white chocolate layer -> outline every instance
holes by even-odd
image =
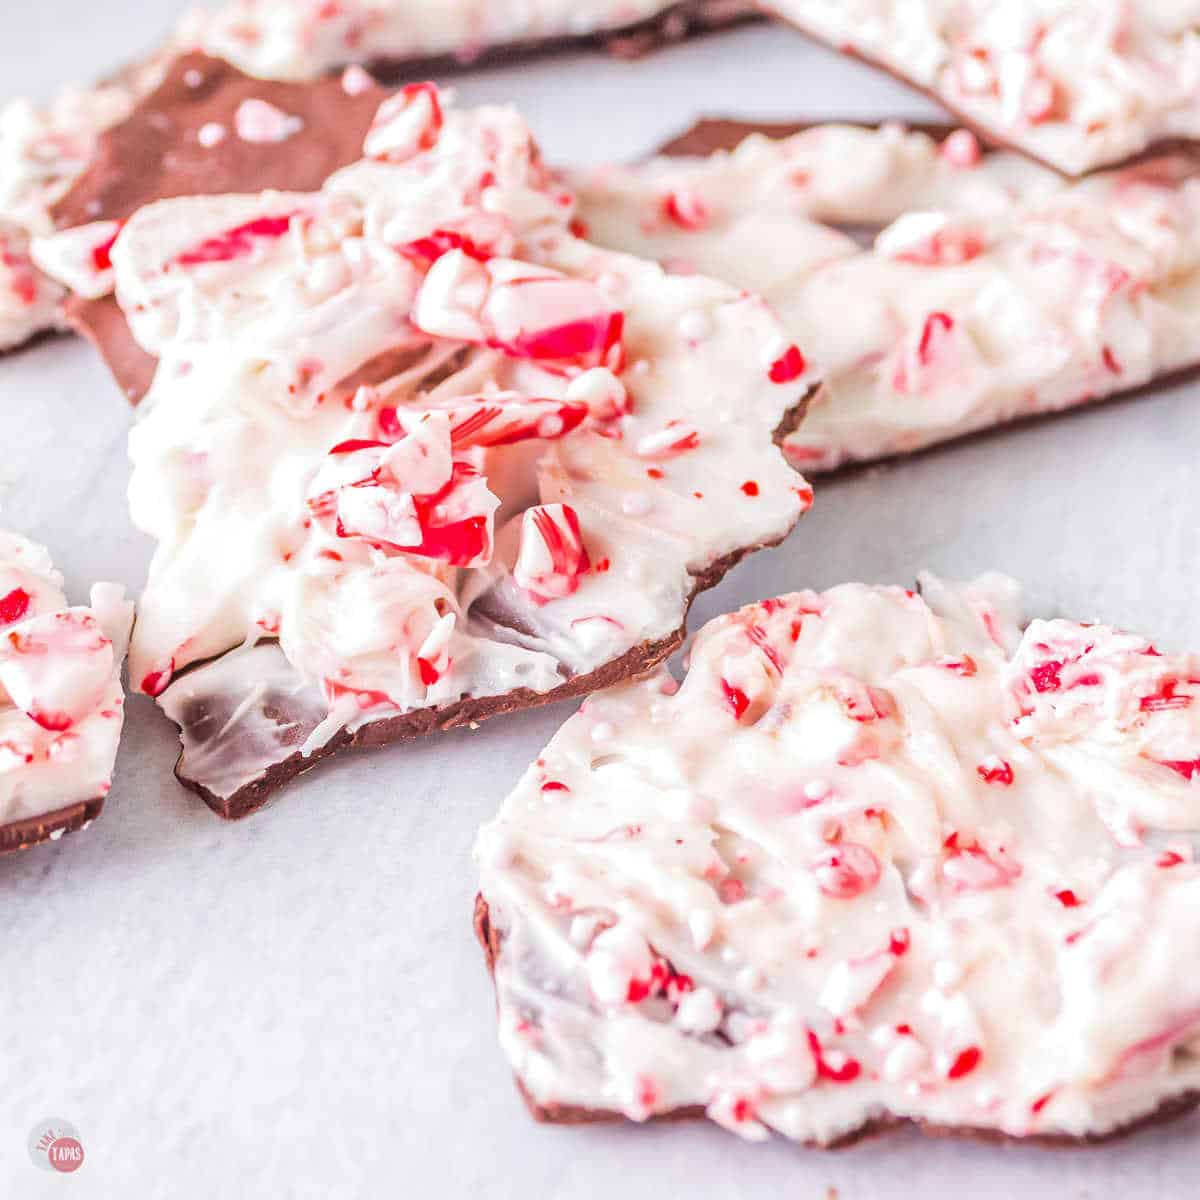
[[[569,175],[588,233],[596,242],[658,259],[673,271],[702,271],[764,295],[796,338],[820,358],[827,386],[785,448],[796,466],[814,471],[910,451],[1017,418],[1058,410],[1136,387],[1200,360],[1200,182],[1191,159],[1166,157],[1068,185],[1052,172],[1009,154],[980,156],[971,134],[955,133],[939,147],[924,134],[823,125],[778,141],[752,135],[734,151],[700,159],[666,159]],[[866,250],[847,233],[836,226],[887,225]]]
[[[44,815],[80,802],[104,797],[108,793],[124,715],[124,696],[120,676],[134,608],[115,584],[97,584],[92,588],[90,608],[68,606],[61,579],[45,549],[16,534],[0,531],[0,825]]]
[[[768,7],[825,42],[874,62],[933,94],[952,110],[990,134],[1072,175],[1123,161],[1163,139],[1200,137],[1200,5],[1194,0],[1140,0],[1136,3],[1096,3],[1091,0],[828,0],[769,0]]]
[[[891,1117],[1020,1136],[1106,1134],[1200,1088],[1199,867],[1194,860],[1200,825],[1200,658],[1160,654],[1139,636],[1064,620],[1035,620],[1021,632],[1015,583],[990,575],[966,586],[923,579],[923,593],[854,584],[767,601],[709,623],[696,637],[682,686],[665,673],[596,694],[567,722],[477,839],[482,894],[501,944],[495,963],[501,1045],[534,1103],[612,1112],[637,1120],[692,1106],[747,1139],[779,1134],[824,1145]]]
[[[159,541],[131,649],[131,678],[174,713],[210,681],[223,697],[251,695],[263,673],[249,655],[166,687],[184,669],[243,645],[275,637],[298,682],[321,694],[324,719],[301,740],[312,752],[341,730],[469,698],[549,691],[678,630],[697,577],[745,550],[782,539],[811,502],[811,491],[774,446],[774,431],[812,385],[802,359],[761,301],[699,276],[669,277],[656,265],[592,246],[569,233],[570,200],[542,169],[526,126],[508,109],[442,113],[437,93],[423,84],[386,103],[366,143],[378,156],[336,174],[319,194],[191,198],[151,204],[127,222],[112,251],[118,298],[140,343],[160,364],[131,439],[133,521]],[[247,716],[239,699],[216,707]],[[254,777],[254,765],[243,762],[231,775]]]

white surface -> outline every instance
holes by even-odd
[[[88,832],[0,863],[0,1195],[8,1197],[448,1197],[527,1198],[787,1195],[799,1199],[888,1197],[1181,1197],[1197,1187],[1196,1119],[1103,1150],[1057,1152],[926,1141],[910,1133],[831,1156],[776,1143],[750,1147],[707,1125],[580,1129],[537,1128],[524,1114],[496,1045],[490,987],[470,931],[473,833],[570,710],[565,705],[419,744],[334,763],[243,824],[223,825],[171,778],[175,734],[147,700],[133,700],[117,778],[105,817]],[[757,556],[696,606],[692,628],[719,611],[797,586],[825,587],[850,578],[909,582],[922,565],[958,577],[994,566],[1026,580],[1035,610],[1125,623],[1171,647],[1200,646],[1199,388],[1115,403],[818,486],[816,508],[784,548]],[[462,100],[517,100],[555,159],[634,156],[702,112],[786,115],[928,113],[911,95],[778,29],[719,36],[628,66],[585,55],[463,78]],[[126,408],[86,346],[60,340],[0,363],[0,403],[10,430],[0,455],[0,520],[50,544],[76,598],[99,576],[140,588],[150,547],[124,513]],[[97,75],[128,55],[131,41],[150,42],[175,6],[122,1],[42,0],[0,12],[2,88],[47,93],[58,82]],[[88,1158],[78,1175],[62,1178],[33,1168],[24,1146],[31,1127],[47,1115],[76,1124]]]

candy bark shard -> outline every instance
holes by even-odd
[[[1200,60],[1195,7],[1149,0],[1129,5],[1097,5],[1077,0],[1012,0],[1000,5],[982,0],[947,5],[930,0],[901,4],[898,0],[769,0],[762,6],[837,49],[878,66],[927,93],[995,144],[1011,146],[1072,176],[1122,162],[1157,147],[1200,140]]]
[[[67,328],[57,309],[65,294],[60,285],[38,272],[29,255],[30,240],[53,232],[53,206],[103,147],[103,133],[124,120],[168,76],[182,77],[178,55],[235,64],[254,78],[275,81],[314,81],[313,93],[344,109],[325,87],[334,68],[349,67],[339,86],[350,100],[369,95],[376,85],[358,63],[408,74],[436,65],[441,70],[486,56],[507,55],[567,44],[600,43],[629,54],[753,16],[753,0],[544,0],[515,9],[483,0],[455,0],[434,5],[413,0],[348,0],[314,6],[309,0],[232,0],[186,17],[156,54],[109,82],[90,89],[70,89],[42,109],[20,99],[0,108],[0,353],[43,333]],[[213,160],[254,147],[294,163],[304,156],[286,144],[299,137],[309,144],[308,159],[318,159],[321,145],[336,147],[343,139],[337,128],[353,119],[333,112],[325,132],[312,133],[302,115],[270,98],[275,84],[270,81],[221,119],[208,120],[162,149],[163,129],[132,132],[123,148],[132,151],[120,176],[128,186],[151,184],[141,203],[171,195],[280,187],[290,189],[317,188],[324,178],[249,176],[233,187],[198,169],[191,186],[153,191],[164,157],[171,162],[164,175],[171,178],[178,152],[191,159],[194,148],[218,151]],[[101,301],[70,318],[85,331],[114,324],[114,314]],[[83,213],[69,224],[92,222],[97,214]],[[122,218],[135,208],[119,203]]]
[[[784,461],[775,440],[793,426],[815,376],[762,302],[709,279],[668,277],[658,266],[588,244],[570,233],[571,199],[543,168],[524,124],[508,109],[453,110],[423,87],[383,106],[367,138],[377,154],[332,177],[320,192],[183,198],[146,206],[124,226],[111,251],[120,302],[140,347],[159,362],[142,419],[131,434],[133,519],[159,540],[131,652],[131,675],[184,730],[180,777],[226,817],[259,806],[271,788],[343,746],[381,744],[585,691],[651,669],[679,644],[689,600],[752,549],[780,541],[812,501],[811,489]],[[670,431],[671,454],[640,452],[664,430]],[[785,356],[799,368],[773,379],[770,366]]]
[[[593,695],[547,747],[476,842],[482,882],[475,920],[496,983],[501,1043],[534,1116],[551,1122],[702,1115],[753,1141],[775,1133],[826,1147],[896,1123],[1041,1141],[1100,1139],[1190,1107],[1200,1096],[1200,986],[1191,967],[1200,948],[1199,783],[1178,765],[1200,759],[1200,661],[1104,626],[1046,619],[1019,627],[1016,584],[994,574],[961,586],[923,577],[922,593],[854,584],[768,600],[712,622],[696,636],[682,686],[665,672]]]
[[[0,531],[0,853],[21,849],[81,827],[99,815],[109,788],[123,719],[124,697],[120,675],[134,610],[114,584],[95,584],[90,607],[68,607],[60,574],[54,570],[47,551],[19,535]]]
[[[582,172],[567,177],[579,195],[581,220],[594,241],[660,260],[674,272],[701,271],[764,294],[802,346],[816,348],[827,385],[785,450],[796,467],[815,471],[907,452],[995,425],[1135,390],[1197,365],[1200,353],[1200,169],[1192,157],[1163,157],[1073,184],[1012,154],[980,154],[970,133],[943,131],[939,139],[896,127],[812,126],[778,139],[749,134],[748,127],[716,122],[702,125],[676,148],[707,154]],[[669,201],[683,194],[708,217],[700,227],[679,224]]]

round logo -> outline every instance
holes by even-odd
[[[34,1164],[43,1170],[71,1173],[78,1170],[83,1164],[85,1156],[78,1130],[70,1122],[56,1118],[49,1118],[36,1124],[29,1136],[28,1143],[29,1154]]]

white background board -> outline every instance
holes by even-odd
[[[256,818],[225,826],[171,778],[176,738],[148,701],[134,699],[108,811],[89,832],[0,864],[0,1196],[25,1197],[329,1197],[644,1198],[772,1196],[866,1200],[893,1197],[1178,1197],[1200,1186],[1196,1119],[1103,1150],[1052,1152],[896,1137],[831,1156],[776,1143],[752,1147],[706,1125],[575,1130],[537,1127],[527,1119],[496,1046],[490,987],[470,929],[473,833],[572,708],[564,706],[333,765],[300,784]],[[1200,389],[1179,388],[972,441],[818,487],[817,507],[783,548],[757,556],[698,604],[692,625],[737,605],[799,586],[825,587],[849,579],[909,583],[921,566],[959,577],[995,566],[1028,581],[1030,610],[1128,624],[1169,648],[1200,647]],[[462,101],[516,101],[527,114],[552,162],[636,157],[702,113],[771,117],[928,115],[935,110],[907,92],[780,29],[755,28],[706,39],[632,65],[583,54],[461,77]],[[86,345],[59,339],[0,363],[0,521],[50,544],[77,600],[95,578],[114,578],[139,590],[151,549],[125,515],[127,408]],[[0,6],[0,92],[48,95],[58,84],[97,77],[152,44],[179,6],[167,0],[8,0]],[[34,1170],[24,1144],[35,1122],[50,1115],[77,1125],[87,1154],[84,1169],[68,1178]]]

